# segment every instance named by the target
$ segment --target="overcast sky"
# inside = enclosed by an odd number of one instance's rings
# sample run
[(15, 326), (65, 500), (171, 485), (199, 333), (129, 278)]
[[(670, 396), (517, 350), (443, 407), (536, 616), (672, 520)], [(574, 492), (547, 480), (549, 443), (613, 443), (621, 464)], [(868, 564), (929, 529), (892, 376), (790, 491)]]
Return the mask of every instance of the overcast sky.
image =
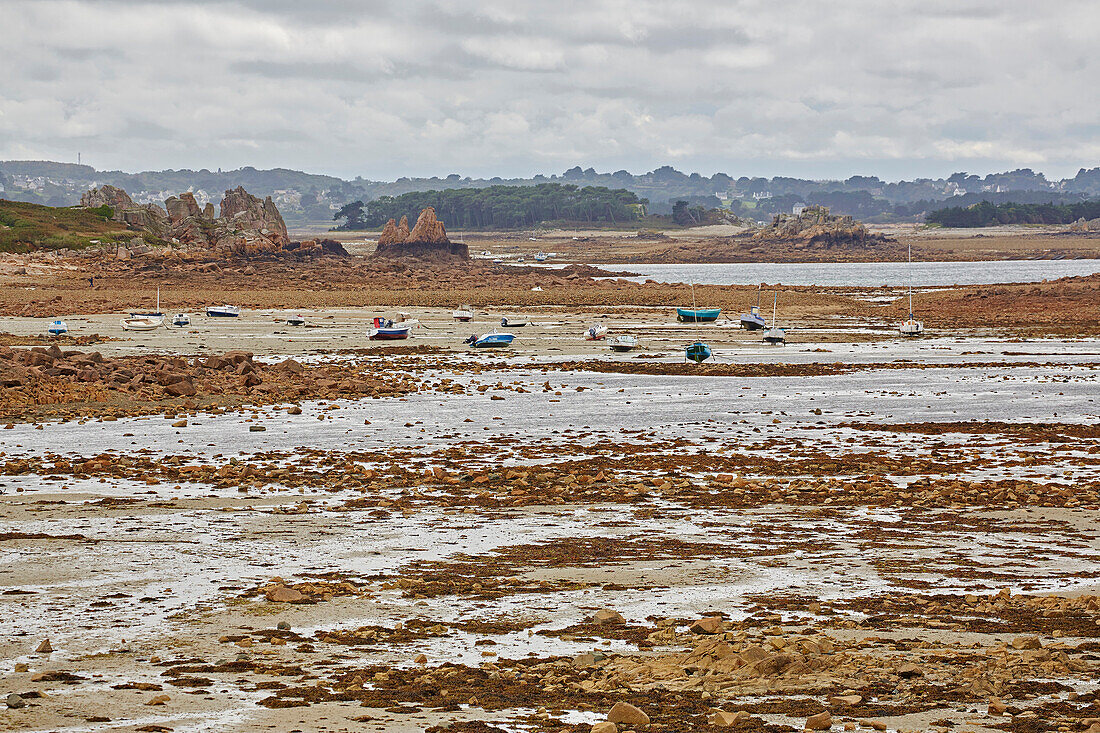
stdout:
[(0, 0), (0, 158), (82, 160), (100, 169), (286, 167), (369, 180), (424, 175), (510, 176), (560, 172), (574, 165), (640, 173), (664, 164), (707, 174), (843, 177), (860, 172), (895, 179), (1031, 167), (1058, 178), (1100, 164), (1100, 56), (1097, 52), (1100, 6), (1095, 0), (832, 0), (576, 0), (515, 0), (354, 2), (347, 0)]

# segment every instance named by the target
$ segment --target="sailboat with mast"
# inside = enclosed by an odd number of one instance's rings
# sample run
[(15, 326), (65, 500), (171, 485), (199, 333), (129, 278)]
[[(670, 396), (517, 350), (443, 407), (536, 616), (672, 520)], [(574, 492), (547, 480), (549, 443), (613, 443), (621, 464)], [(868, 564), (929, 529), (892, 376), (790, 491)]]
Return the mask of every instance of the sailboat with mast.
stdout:
[(129, 317), (121, 319), (120, 324), (123, 330), (132, 331), (150, 331), (164, 326), (164, 315), (160, 309), (160, 289), (158, 286), (157, 293), (157, 306), (155, 312), (147, 312), (141, 313), (135, 312), (131, 312)]
[[(687, 360), (697, 363), (701, 363), (712, 356), (712, 352), (709, 346), (701, 340), (697, 340), (685, 348), (685, 355)], [(698, 314), (695, 300), (694, 285), (692, 281), (691, 285), (693, 306), (692, 313)], [(702, 319), (696, 318), (692, 318), (697, 323)]]
[(899, 326), (899, 332), (902, 336), (913, 337), (922, 335), (923, 331), (923, 322), (916, 320), (913, 313), (912, 296), (912, 272), (911, 243), (908, 248), (909, 278), (908, 299), (909, 297), (909, 311), (907, 320)]
[(756, 304), (752, 306), (749, 313), (742, 313), (740, 316), (740, 324), (743, 329), (748, 330), (764, 330), (767, 326), (765, 319), (759, 314), (759, 305), (762, 283), (758, 288)]
[(777, 291), (773, 291), (773, 316), (771, 322), (771, 327), (764, 332), (762, 341), (776, 345), (781, 344), (785, 344), (785, 330), (777, 327), (776, 322)]

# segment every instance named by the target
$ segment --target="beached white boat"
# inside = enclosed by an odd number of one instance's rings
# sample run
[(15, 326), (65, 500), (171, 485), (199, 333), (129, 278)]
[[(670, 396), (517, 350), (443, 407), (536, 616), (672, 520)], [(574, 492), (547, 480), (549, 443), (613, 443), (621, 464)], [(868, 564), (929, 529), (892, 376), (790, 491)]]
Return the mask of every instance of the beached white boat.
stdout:
[(540, 251), (534, 257), (536, 262), (544, 262), (550, 257), (547, 253)]
[(586, 340), (601, 340), (607, 335), (609, 330), (606, 325), (598, 324), (590, 327), (586, 332), (585, 336)]
[(129, 331), (151, 331), (164, 326), (164, 321), (163, 316), (145, 315), (138, 315), (120, 319), (120, 324), (123, 329)]
[(47, 333), (52, 336), (59, 336), (67, 333), (68, 329), (67, 325), (63, 320), (57, 319), (47, 326)]
[(762, 339), (763, 341), (774, 345), (785, 344), (785, 338), (786, 334), (785, 330), (776, 326), (776, 315), (777, 291), (773, 295), (773, 316), (770, 328), (764, 331)]
[(177, 327), (185, 327), (191, 325), (191, 320), (189, 314), (183, 313), (177, 313), (172, 317), (171, 325)]
[(239, 307), (230, 305), (223, 305), (219, 306), (207, 306), (206, 313), (208, 317), (238, 317), (242, 311)]
[(908, 291), (909, 301), (909, 310), (908, 319), (899, 326), (899, 333), (904, 336), (911, 337), (921, 336), (923, 332), (923, 323), (916, 320), (913, 313), (912, 296), (911, 246), (911, 244), (909, 247), (909, 287)]
[(529, 324), (527, 320), (514, 320), (506, 317), (501, 318), (500, 326), (504, 328), (514, 328), (525, 327)]
[(638, 343), (637, 338), (631, 335), (625, 334), (612, 337), (608, 339), (607, 343), (611, 350), (617, 352), (627, 352), (632, 350), (637, 347)]
[(460, 322), (470, 322), (474, 316), (472, 305), (462, 305), (453, 311), (452, 314), (453, 319)]
[(287, 318), (287, 324), (291, 326), (303, 326), (306, 324), (306, 320), (300, 315), (295, 315)]

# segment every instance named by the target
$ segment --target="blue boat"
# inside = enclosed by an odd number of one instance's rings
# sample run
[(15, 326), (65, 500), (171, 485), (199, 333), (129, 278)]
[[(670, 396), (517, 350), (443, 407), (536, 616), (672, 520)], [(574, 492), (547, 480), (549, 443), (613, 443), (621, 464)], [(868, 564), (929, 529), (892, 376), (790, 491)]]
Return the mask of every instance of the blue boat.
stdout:
[(759, 314), (759, 305), (753, 305), (749, 313), (742, 313), (740, 317), (740, 324), (743, 329), (750, 330), (764, 330), (767, 326), (765, 319)]
[(67, 324), (62, 320), (56, 320), (47, 326), (47, 333), (52, 336), (60, 336), (68, 332)]
[(677, 308), (677, 320), (681, 322), (713, 322), (718, 319), (720, 312), (720, 308), (706, 309), (695, 309)]
[(685, 351), (686, 358), (692, 362), (700, 363), (710, 358), (712, 354), (710, 347), (705, 343), (697, 341), (688, 346)]
[(471, 335), (464, 343), (471, 345), (476, 348), (504, 348), (510, 346), (514, 338), (514, 334), (504, 333), (489, 333), (481, 336)]

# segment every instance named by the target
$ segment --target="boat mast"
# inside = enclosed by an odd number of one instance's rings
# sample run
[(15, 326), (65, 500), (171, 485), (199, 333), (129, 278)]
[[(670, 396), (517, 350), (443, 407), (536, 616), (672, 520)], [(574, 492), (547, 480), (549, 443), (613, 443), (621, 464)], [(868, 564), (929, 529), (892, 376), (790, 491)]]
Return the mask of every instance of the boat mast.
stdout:
[(157, 291), (157, 302), (156, 311), (159, 315), (160, 311), (160, 289), (158, 286)]
[(776, 325), (775, 323), (776, 319), (777, 291), (773, 291), (774, 298), (773, 299), (773, 317), (771, 325), (771, 329), (775, 329)]
[(911, 259), (911, 242), (908, 246), (909, 276), (909, 317), (911, 321), (913, 318), (912, 295), (912, 282)]

